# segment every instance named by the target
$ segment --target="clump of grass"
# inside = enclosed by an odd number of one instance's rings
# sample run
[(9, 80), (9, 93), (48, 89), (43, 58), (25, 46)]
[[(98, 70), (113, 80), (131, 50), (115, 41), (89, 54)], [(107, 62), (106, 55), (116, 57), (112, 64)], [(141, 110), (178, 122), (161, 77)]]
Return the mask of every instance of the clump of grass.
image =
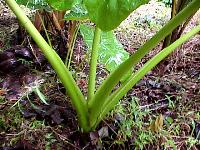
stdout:
[[(17, 108), (6, 108), (8, 109), (4, 109), (3, 113), (0, 117), (0, 132), (1, 130), (0, 135), (6, 140), (1, 140), (0, 142), (0, 146), (5, 145), (3, 146), (8, 146), (15, 145), (19, 140), (20, 136), (20, 132), (22, 128), (22, 125), (24, 121), (24, 119), (20, 112), (19, 112)], [(1, 100), (5, 101), (5, 100), (0, 98)]]
[(149, 116), (149, 111), (147, 110), (142, 111), (140, 110), (139, 99), (135, 97), (131, 97), (133, 98), (129, 101), (125, 102), (124, 101), (119, 103), (112, 112), (111, 114), (112, 118), (115, 118), (115, 125), (118, 126), (118, 131), (116, 132), (117, 136), (116, 140), (113, 142), (118, 145), (124, 145), (125, 146), (128, 141), (132, 141), (131, 144), (129, 143), (130, 148), (137, 147), (140, 149), (144, 149), (147, 145), (151, 143), (155, 140), (155, 136), (154, 135), (149, 128), (150, 122), (150, 120), (148, 120)]
[[(182, 104), (178, 103), (172, 102), (168, 104), (168, 111), (173, 112), (171, 113), (176, 113), (176, 117), (170, 115), (166, 115), (163, 111), (163, 115), (160, 114), (159, 111), (151, 111), (147, 109), (145, 110), (141, 109), (139, 99), (133, 96), (131, 100), (127, 99), (119, 103), (112, 112), (110, 118), (112, 121), (114, 118), (114, 123), (112, 122), (116, 128), (115, 129), (115, 138), (112, 139), (115, 146), (124, 148), (135, 149), (148, 149), (148, 148), (152, 149), (156, 148), (177, 149), (181, 149), (185, 147), (190, 148), (194, 147), (198, 144), (198, 140), (195, 138), (193, 133), (195, 128), (194, 123), (194, 119), (199, 120), (200, 116), (198, 112), (190, 114), (187, 109), (188, 114), (184, 114), (185, 108), (182, 108), (182, 110), (176, 109)], [(159, 131), (154, 131), (151, 129), (152, 123), (161, 115), (163, 119), (162, 125)], [(177, 97), (177, 100), (180, 100), (180, 97)], [(183, 134), (185, 135), (183, 139)]]
[[(22, 142), (22, 144), (24, 144), (28, 143), (33, 146), (33, 144), (34, 144), (35, 147), (39, 149), (43, 149), (45, 146), (45, 149), (51, 149), (51, 147), (54, 143), (54, 146), (59, 147), (60, 144), (56, 138), (50, 127), (42, 120), (38, 120), (35, 118), (25, 119), (18, 109), (17, 105), (14, 107), (5, 109), (3, 114), (0, 117), (0, 136), (5, 138), (2, 138), (4, 139), (0, 141), (0, 147), (10, 147), (15, 146)], [(28, 141), (24, 143), (22, 141)], [(38, 143), (36, 144), (33, 143)]]

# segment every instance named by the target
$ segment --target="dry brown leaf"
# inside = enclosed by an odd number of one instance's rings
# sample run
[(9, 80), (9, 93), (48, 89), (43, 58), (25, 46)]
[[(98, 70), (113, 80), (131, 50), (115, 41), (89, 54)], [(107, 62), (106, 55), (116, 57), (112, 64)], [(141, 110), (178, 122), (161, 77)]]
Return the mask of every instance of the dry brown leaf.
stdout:
[(153, 132), (158, 132), (162, 129), (163, 125), (163, 121), (164, 119), (162, 114), (160, 114), (156, 119), (156, 120), (151, 123), (150, 128)]

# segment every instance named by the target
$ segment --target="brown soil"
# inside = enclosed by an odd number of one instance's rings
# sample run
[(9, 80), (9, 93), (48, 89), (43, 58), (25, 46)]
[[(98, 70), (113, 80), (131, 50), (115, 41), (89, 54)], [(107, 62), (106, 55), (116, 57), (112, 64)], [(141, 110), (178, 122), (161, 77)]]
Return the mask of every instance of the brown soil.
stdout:
[[(121, 125), (125, 119), (117, 114), (115, 114), (116, 110), (109, 115), (99, 126), (96, 131), (86, 134), (80, 132), (77, 121), (75, 112), (70, 102), (69, 98), (65, 95), (65, 90), (46, 61), (41, 66), (36, 63), (33, 57), (29, 63), (25, 65), (27, 71), (11, 72), (1, 72), (0, 81), (0, 99), (4, 99), (0, 104), (0, 150), (9, 150), (24, 149), (28, 150), (49, 149), (62, 149), (60, 150), (70, 149), (133, 149), (138, 146), (135, 142), (138, 138), (140, 129), (135, 126), (131, 128), (132, 134), (130, 138), (122, 137), (121, 132)], [(200, 127), (200, 118), (198, 115), (200, 108), (200, 35), (197, 35), (179, 48), (160, 66), (155, 68), (138, 83), (127, 95), (120, 104), (128, 107), (129, 103), (133, 97), (139, 97), (139, 111), (149, 110), (149, 114), (143, 118), (142, 130), (148, 131), (152, 119), (161, 114), (165, 117), (170, 117), (174, 120), (172, 126), (163, 125), (163, 130), (168, 131), (166, 136), (158, 133), (152, 133), (155, 139), (152, 143), (148, 143), (144, 145), (144, 149), (164, 149), (162, 144), (166, 142), (169, 137), (175, 142), (177, 149), (188, 149), (188, 139), (192, 137), (197, 138), (196, 133), (199, 133)], [(76, 43), (72, 65), (72, 69), (76, 72), (75, 77), (80, 87), (85, 95), (87, 90), (88, 62), (86, 58), (86, 54), (85, 47), (80, 36)], [(6, 48), (15, 47), (11, 40), (14, 35), (15, 38), (18, 27), (18, 24), (15, 18), (10, 16), (7, 8), (0, 2), (0, 34), (0, 49), (9, 50)], [(158, 29), (152, 30), (152, 28), (145, 30), (147, 25), (142, 27), (141, 31), (134, 31), (135, 27), (130, 29), (131, 37), (124, 33), (122, 28), (116, 30), (116, 34), (125, 47), (128, 52), (134, 53), (137, 48), (153, 35)], [(32, 91), (33, 86), (38, 86), (50, 104), (48, 105), (43, 104), (38, 96)], [(106, 77), (108, 73), (103, 65), (98, 64), (98, 85), (102, 82), (102, 78)], [(140, 61), (142, 63), (137, 64), (136, 69), (140, 67), (156, 53), (160, 50), (161, 44)], [(196, 23), (195, 16), (186, 31), (193, 27)], [(121, 25), (124, 26), (132, 21), (131, 17)], [(179, 133), (169, 132), (174, 131), (174, 129), (179, 124)], [(200, 145), (196, 144), (190, 148), (198, 149)], [(17, 57), (17, 51), (12, 52), (17, 58), (17, 60), (23, 56)], [(142, 34), (144, 30), (149, 34)], [(130, 40), (126, 41), (126, 35)], [(194, 121), (196, 126), (192, 127)], [(140, 10), (135, 14), (140, 14)], [(149, 9), (146, 6), (145, 11)]]

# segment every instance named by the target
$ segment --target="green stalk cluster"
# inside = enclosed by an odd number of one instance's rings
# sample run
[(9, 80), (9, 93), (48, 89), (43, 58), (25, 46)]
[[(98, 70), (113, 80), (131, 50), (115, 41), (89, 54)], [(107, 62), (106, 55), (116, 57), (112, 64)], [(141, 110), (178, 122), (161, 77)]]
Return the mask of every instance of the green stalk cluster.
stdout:
[(171, 20), (153, 37), (148, 41), (132, 55), (129, 59), (124, 62), (112, 73), (109, 76), (95, 93), (95, 86), (96, 72), (98, 53), (99, 46), (101, 35), (101, 30), (97, 27), (96, 27), (92, 50), (90, 65), (89, 83), (88, 90), (88, 96), (86, 100), (80, 90), (80, 89), (73, 78), (70, 72), (56, 52), (52, 48), (44, 39), (14, 0), (6, 0), (6, 2), (18, 18), (21, 23), (37, 44), (57, 74), (62, 83), (66, 89), (67, 93), (70, 97), (73, 105), (76, 110), (81, 129), (85, 132), (88, 132), (95, 129), (100, 122), (105, 116), (130, 89), (145, 75), (162, 60), (170, 54), (174, 50), (179, 46), (185, 42), (191, 37), (200, 31), (200, 25), (199, 25), (166, 48), (156, 55), (150, 60), (139, 70), (130, 77), (129, 80), (119, 87), (116, 91), (112, 93), (112, 91), (117, 84), (124, 75), (136, 64), (152, 49), (168, 35), (180, 24), (188, 18), (197, 11), (200, 7), (199, 0), (193, 0), (190, 4)]

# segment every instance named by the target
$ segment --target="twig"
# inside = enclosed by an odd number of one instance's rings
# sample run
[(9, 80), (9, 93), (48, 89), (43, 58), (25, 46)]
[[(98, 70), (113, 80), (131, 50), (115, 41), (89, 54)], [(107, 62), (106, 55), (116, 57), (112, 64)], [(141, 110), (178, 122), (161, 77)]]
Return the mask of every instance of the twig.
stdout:
[(103, 121), (111, 130), (115, 135), (118, 135), (111, 127), (104, 119)]
[(58, 136), (59, 136), (59, 138), (71, 146), (79, 150), (82, 150), (80, 148), (69, 142), (69, 139), (68, 139), (62, 135), (58, 133), (52, 128), (50, 127), (51, 130)]
[(165, 108), (169, 106), (168, 105), (167, 99), (162, 99), (164, 100), (160, 100), (156, 103), (154, 103), (142, 106), (138, 107), (142, 110), (143, 110), (147, 109), (151, 111), (154, 111), (161, 108)]

